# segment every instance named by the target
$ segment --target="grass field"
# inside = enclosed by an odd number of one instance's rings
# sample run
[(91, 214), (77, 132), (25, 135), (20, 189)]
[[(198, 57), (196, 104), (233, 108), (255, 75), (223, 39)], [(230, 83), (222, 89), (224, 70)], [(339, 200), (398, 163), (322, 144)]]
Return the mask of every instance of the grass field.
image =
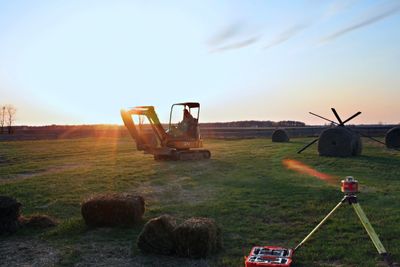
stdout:
[[(361, 182), (360, 203), (384, 244), (395, 260), (400, 261), (400, 153), (388, 150), (377, 144), (364, 140), (363, 156), (352, 158), (329, 158), (317, 156), (315, 145), (299, 156), (295, 151), (310, 139), (296, 139), (286, 144), (273, 143), (268, 139), (222, 140), (205, 140), (205, 146), (212, 151), (212, 160), (193, 162), (157, 162), (150, 156), (136, 151), (132, 140), (128, 138), (87, 138), (79, 139), (0, 142), (0, 194), (16, 197), (22, 204), (24, 216), (39, 213), (52, 215), (61, 222), (56, 228), (42, 232), (24, 229), (14, 236), (0, 236), (0, 265), (8, 266), (39, 261), (39, 265), (82, 266), (90, 265), (117, 266), (129, 265), (136, 266), (176, 266), (243, 266), (243, 256), (248, 253), (253, 245), (271, 245), (294, 246), (320, 221), (341, 198), (339, 183), (344, 176), (351, 175)], [(137, 249), (135, 241), (145, 221), (165, 213), (173, 215), (181, 220), (193, 216), (213, 217), (223, 228), (224, 251), (209, 259), (199, 261), (144, 255)], [(345, 205), (296, 253), (294, 266), (379, 266), (380, 258), (352, 209)], [(108, 191), (135, 192), (144, 196), (146, 200), (146, 211), (143, 223), (133, 228), (101, 229), (88, 229), (80, 217), (80, 202), (90, 194)], [(331, 183), (287, 169), (281, 162), (285, 159), (295, 159), (321, 172), (332, 175), (335, 183)]]

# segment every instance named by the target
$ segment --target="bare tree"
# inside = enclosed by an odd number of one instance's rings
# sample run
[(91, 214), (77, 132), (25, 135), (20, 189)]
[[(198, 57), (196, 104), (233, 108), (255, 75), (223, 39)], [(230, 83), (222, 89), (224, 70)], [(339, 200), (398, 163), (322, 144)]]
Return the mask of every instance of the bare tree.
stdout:
[(4, 129), (6, 114), (6, 106), (2, 106), (0, 110), (0, 133), (1, 135), (4, 131)]
[(12, 132), (12, 126), (15, 120), (16, 111), (17, 111), (15, 107), (11, 105), (7, 105), (6, 107), (7, 115), (7, 119), (8, 133), (11, 134)]

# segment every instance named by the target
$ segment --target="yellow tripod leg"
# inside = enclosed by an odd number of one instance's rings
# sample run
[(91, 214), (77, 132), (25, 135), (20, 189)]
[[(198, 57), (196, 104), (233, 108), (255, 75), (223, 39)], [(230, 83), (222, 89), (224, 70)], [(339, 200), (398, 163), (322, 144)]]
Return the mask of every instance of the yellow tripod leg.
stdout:
[(314, 229), (294, 248), (294, 252), (295, 251), (299, 248), (315, 233), (325, 222), (343, 203), (345, 199), (346, 201), (346, 197), (344, 197), (332, 210), (328, 213)]
[(364, 212), (359, 204), (360, 203), (352, 203), (352, 205), (362, 224), (367, 232), (373, 243), (380, 255), (381, 254), (387, 254), (387, 252), (369, 221)]

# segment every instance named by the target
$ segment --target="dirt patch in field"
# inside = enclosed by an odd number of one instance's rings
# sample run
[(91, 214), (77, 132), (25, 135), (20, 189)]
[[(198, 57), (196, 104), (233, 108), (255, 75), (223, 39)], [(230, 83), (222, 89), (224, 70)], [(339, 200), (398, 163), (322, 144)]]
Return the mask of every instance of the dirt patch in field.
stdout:
[(78, 267), (91, 266), (132, 266), (136, 267), (149, 266), (156, 266), (173, 267), (177, 266), (210, 267), (206, 260), (191, 260), (168, 256), (152, 255), (132, 255), (131, 242), (124, 244), (115, 245), (107, 243), (92, 242), (87, 246), (79, 248), (80, 260), (74, 266)]
[(84, 167), (86, 167), (86, 165), (80, 164), (65, 164), (67, 165), (58, 166), (49, 168), (44, 170), (33, 172), (27, 172), (9, 176), (7, 177), (1, 178), (0, 176), (0, 184), (8, 183), (23, 180), (32, 178), (43, 175), (54, 174), (63, 173), (61, 172), (78, 169)]
[(123, 242), (114, 243), (109, 241), (107, 242), (100, 242), (86, 241), (80, 243), (83, 244), (74, 248), (74, 254), (79, 256), (78, 262), (74, 266), (141, 266), (131, 258), (131, 244), (127, 242), (121, 243)]
[(126, 244), (121, 244), (117, 245), (106, 243), (92, 242), (87, 246), (79, 248), (81, 256), (79, 262), (75, 264), (76, 267), (91, 266), (132, 266), (136, 267), (149, 266), (156, 266), (173, 267), (177, 266), (210, 267), (206, 260), (191, 260), (168, 256), (154, 255), (132, 255), (131, 242), (127, 242)]
[(59, 262), (60, 258), (60, 252), (43, 241), (32, 239), (17, 239), (9, 240), (5, 239), (0, 241), (0, 266), (54, 266)]
[(215, 191), (210, 188), (204, 187), (199, 188), (192, 178), (188, 176), (184, 176), (182, 177), (177, 177), (174, 179), (169, 180), (162, 184), (154, 184), (153, 182), (149, 181), (141, 183), (138, 188), (133, 189), (134, 193), (142, 195), (146, 201), (152, 201), (157, 202), (162, 200), (163, 202), (168, 201), (181, 201), (185, 203), (199, 203), (213, 196)]
[[(134, 253), (132, 246), (134, 242), (130, 241), (114, 241), (110, 240), (98, 241), (90, 241), (93, 235), (89, 235), (81, 240), (80, 244), (73, 247), (69, 247), (69, 252), (67, 255), (61, 251), (40, 240), (24, 238), (12, 239), (5, 239), (0, 241), (0, 267), (17, 266), (57, 266), (63, 262), (77, 267), (90, 266), (131, 266), (135, 267), (152, 266), (156, 266), (173, 267), (177, 266), (200, 267), (210, 267), (209, 263), (205, 260), (200, 260), (186, 259), (168, 256), (152, 255), (144, 255), (139, 252)], [(99, 231), (107, 231), (109, 229), (100, 229)], [(93, 234), (99, 234), (98, 231), (93, 231)]]

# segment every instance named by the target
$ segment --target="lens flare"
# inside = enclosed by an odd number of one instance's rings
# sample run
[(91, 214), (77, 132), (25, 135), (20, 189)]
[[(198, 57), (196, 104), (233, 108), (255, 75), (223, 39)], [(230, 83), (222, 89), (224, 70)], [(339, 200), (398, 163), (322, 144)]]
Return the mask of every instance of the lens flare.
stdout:
[(299, 161), (292, 159), (283, 159), (282, 164), (288, 169), (295, 171), (299, 173), (304, 174), (315, 177), (321, 180), (323, 180), (329, 183), (335, 183), (336, 179), (335, 180), (336, 177), (320, 172), (305, 164)]

